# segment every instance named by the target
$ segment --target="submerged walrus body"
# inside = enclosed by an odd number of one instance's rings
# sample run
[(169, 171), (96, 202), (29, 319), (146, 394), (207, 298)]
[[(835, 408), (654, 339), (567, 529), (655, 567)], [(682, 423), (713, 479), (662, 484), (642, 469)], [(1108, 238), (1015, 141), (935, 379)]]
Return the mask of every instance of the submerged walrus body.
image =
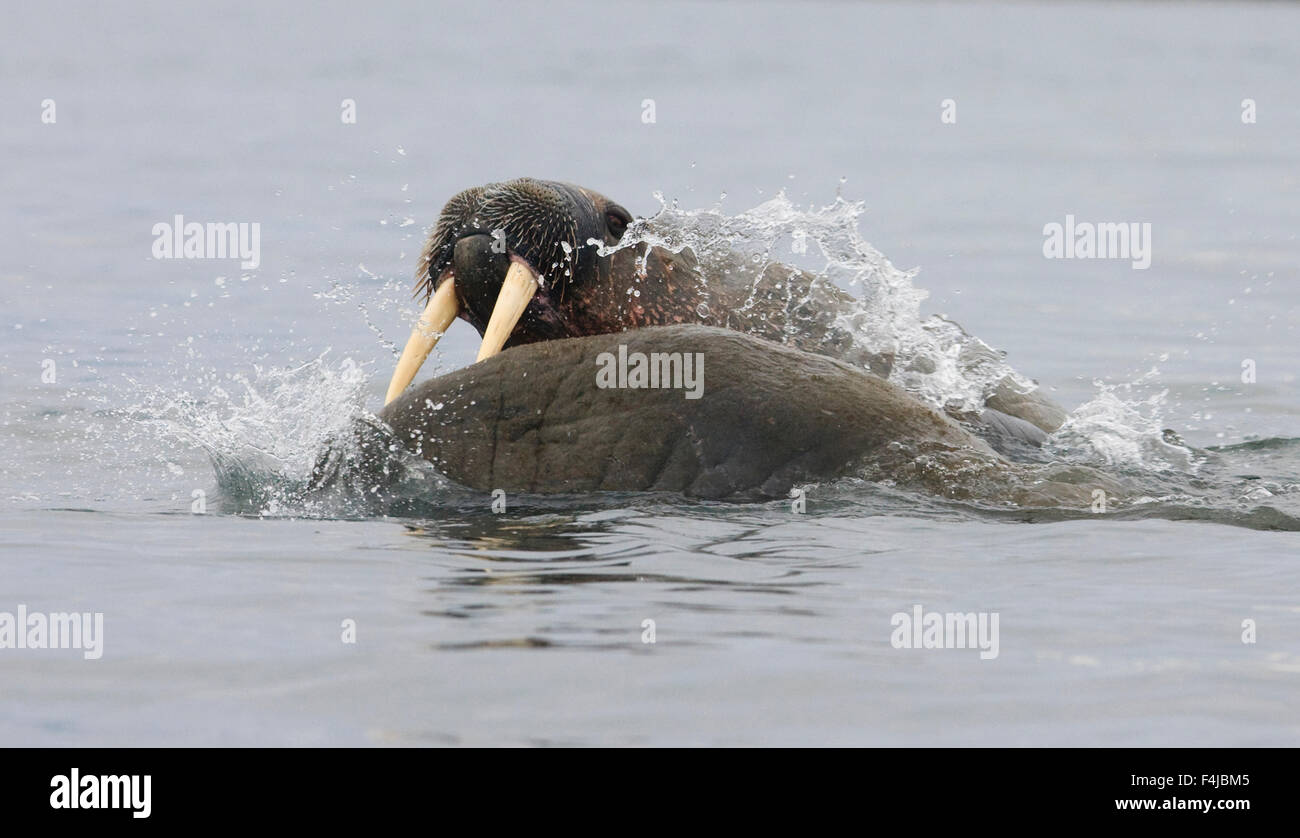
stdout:
[[(406, 447), (433, 463), (445, 476), (474, 489), (518, 492), (669, 491), (710, 498), (784, 496), (793, 485), (839, 476), (899, 445), (911, 451), (960, 452), (984, 463), (1000, 459), (984, 442), (883, 379), (839, 361), (765, 342), (733, 331), (699, 326), (676, 326), (547, 342), (512, 349), (483, 362), (421, 383), (379, 414)], [(684, 387), (636, 388), (602, 387), (597, 373), (621, 353), (627, 358), (675, 356), (703, 365), (698, 399)]]

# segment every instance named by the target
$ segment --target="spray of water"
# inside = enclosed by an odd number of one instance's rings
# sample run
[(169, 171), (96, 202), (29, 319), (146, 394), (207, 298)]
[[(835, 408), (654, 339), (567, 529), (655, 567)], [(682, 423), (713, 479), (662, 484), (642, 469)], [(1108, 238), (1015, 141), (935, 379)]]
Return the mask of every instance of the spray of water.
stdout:
[[(368, 372), (349, 358), (331, 363), (328, 352), (306, 364), (285, 369), (254, 366), (251, 374), (235, 374), (200, 395), (154, 388), (134, 411), (144, 425), (183, 444), (202, 449), (211, 461), (224, 509), (231, 512), (267, 516), (332, 517), (382, 514), (403, 497), (428, 496), (446, 485), (425, 462), (409, 454), (387, 436), (380, 422), (365, 408)], [(413, 483), (417, 491), (405, 492)]]
[[(895, 358), (890, 379), (933, 407), (976, 413), (999, 385), (1027, 393), (1035, 385), (1007, 364), (1003, 354), (941, 316), (922, 316), (921, 307), (929, 293), (914, 285), (915, 272), (898, 269), (858, 233), (858, 222), (866, 207), (837, 197), (830, 205), (800, 209), (781, 194), (745, 212), (730, 217), (719, 209), (681, 210), (656, 194), (662, 206), (654, 216), (636, 221), (616, 246), (600, 249), (605, 254), (628, 248), (660, 247), (677, 252), (689, 249), (696, 257), (705, 276), (718, 276), (731, 271), (738, 257), (752, 267), (754, 276), (770, 265), (788, 265), (814, 277), (811, 289), (828, 282), (854, 295), (856, 301), (836, 315), (836, 326), (866, 353), (890, 353)], [(817, 306), (817, 300), (791, 299), (786, 311), (798, 312), (803, 304)], [(799, 329), (798, 318), (789, 318), (786, 329)]]
[(1095, 380), (1098, 395), (1074, 410), (1063, 425), (1048, 441), (1047, 450), (1056, 459), (1067, 462), (1087, 462), (1109, 466), (1130, 467), (1138, 466), (1155, 471), (1174, 470), (1193, 474), (1204, 460), (1164, 426), (1164, 410), (1168, 395), (1162, 388), (1144, 396), (1143, 391), (1153, 390), (1158, 382), (1158, 369), (1153, 368), (1132, 381), (1114, 385)]

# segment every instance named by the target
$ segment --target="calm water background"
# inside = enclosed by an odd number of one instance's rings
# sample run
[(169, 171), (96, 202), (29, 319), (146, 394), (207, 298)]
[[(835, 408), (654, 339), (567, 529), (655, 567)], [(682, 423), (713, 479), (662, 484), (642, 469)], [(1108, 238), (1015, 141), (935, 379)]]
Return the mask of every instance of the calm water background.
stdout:
[[(144, 393), (201, 393), (257, 370), (354, 359), (376, 409), (411, 312), (407, 290), (424, 232), (447, 197), (462, 187), (525, 174), (589, 184), (645, 215), (666, 199), (738, 213), (782, 191), (799, 204), (863, 200), (862, 234), (932, 294), (926, 310), (951, 315), (1072, 407), (1157, 366), (1165, 423), (1199, 446), (1300, 435), (1296, 353), (1300, 314), (1300, 8), (1290, 5), (599, 4), (249, 5), (16, 6), (5, 11), (0, 74), (0, 610), (104, 611), (105, 657), (0, 649), (0, 744), (799, 744), (1300, 744), (1297, 536), (1201, 522), (1093, 520), (1035, 524), (989, 522), (905, 502), (823, 502), (794, 517), (785, 504), (727, 506), (638, 497), (516, 505), (504, 516), (472, 504), (429, 519), (312, 520), (222, 515), (208, 456), (139, 422)], [(1064, 217), (1153, 223), (1154, 264), (1043, 260), (1041, 228)], [(151, 259), (152, 225), (179, 212), (190, 220), (260, 222), (263, 265)], [(889, 617), (918, 603), (937, 611), (998, 611), (1001, 655), (892, 649)], [(452, 330), (436, 362), (445, 370), (471, 363), (478, 340), (467, 327)], [(190, 515), (194, 489), (213, 496), (208, 515)], [(1257, 100), (1258, 124), (1242, 124), (1241, 99)], [(357, 620), (358, 643), (340, 643), (341, 620)], [(944, 98), (957, 100), (957, 124), (939, 122)], [(1245, 618), (1258, 621), (1258, 644), (1240, 642)], [(356, 100), (357, 124), (340, 123), (343, 98)], [(1257, 364), (1257, 383), (1240, 384), (1242, 360)], [(39, 120), (45, 98), (56, 100), (57, 123)], [(656, 644), (641, 643), (644, 619), (656, 621)], [(655, 99), (656, 123), (642, 123), (642, 100)], [(44, 360), (57, 362), (57, 383), (41, 382)]]

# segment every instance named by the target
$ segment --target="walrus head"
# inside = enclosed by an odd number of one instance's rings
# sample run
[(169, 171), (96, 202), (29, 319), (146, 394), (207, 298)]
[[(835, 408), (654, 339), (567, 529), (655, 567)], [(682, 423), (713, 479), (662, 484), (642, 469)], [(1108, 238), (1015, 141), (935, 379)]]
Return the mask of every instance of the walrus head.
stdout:
[(617, 323), (588, 324), (591, 292), (611, 281), (612, 257), (598, 255), (598, 246), (617, 244), (633, 219), (626, 209), (596, 192), (566, 183), (521, 178), (464, 190), (447, 201), (421, 255), (416, 274), (416, 294), (426, 297), (427, 307), (404, 350), (392, 380), (386, 401), (392, 401), (411, 381), (440, 336), (457, 316), (467, 321), (484, 337), (477, 360), (488, 358), (507, 346), (618, 329)]

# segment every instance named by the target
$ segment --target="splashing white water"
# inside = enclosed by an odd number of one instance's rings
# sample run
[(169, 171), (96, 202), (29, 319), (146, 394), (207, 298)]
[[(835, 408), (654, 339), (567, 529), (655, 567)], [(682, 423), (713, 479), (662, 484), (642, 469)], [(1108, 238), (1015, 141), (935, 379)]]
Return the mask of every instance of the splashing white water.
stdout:
[(167, 431), (204, 449), (215, 459), (237, 458), (290, 478), (307, 479), (321, 445), (345, 431), (353, 421), (363, 415), (367, 377), (360, 366), (346, 358), (333, 367), (325, 361), (327, 353), (310, 362), (288, 370), (254, 366), (252, 375), (231, 374), (225, 384), (214, 384), (205, 395), (154, 393), (146, 404), (146, 411)]
[(1167, 401), (1167, 390), (1160, 390), (1143, 397), (1140, 392), (1152, 388), (1158, 378), (1158, 369), (1152, 369), (1130, 382), (1114, 385), (1095, 380), (1098, 395), (1074, 410), (1060, 429), (1049, 438), (1045, 449), (1057, 459), (1078, 462), (1089, 462), (1113, 466), (1141, 467), (1157, 471), (1175, 470), (1194, 473), (1200, 462), (1194, 453), (1179, 440), (1166, 435), (1163, 412)]
[(705, 274), (725, 271), (737, 253), (758, 269), (776, 263), (791, 265), (853, 294), (857, 299), (852, 309), (839, 315), (835, 324), (851, 335), (855, 344), (869, 353), (892, 353), (895, 359), (890, 379), (933, 407), (977, 412), (999, 384), (1024, 392), (1035, 386), (1003, 361), (1003, 354), (941, 316), (922, 317), (920, 309), (929, 292), (914, 286), (915, 271), (899, 270), (858, 233), (858, 220), (865, 210), (864, 204), (840, 199), (820, 208), (798, 209), (783, 193), (739, 215), (729, 216), (717, 208), (687, 211), (666, 204), (658, 193), (662, 208), (654, 216), (634, 222), (617, 246), (599, 248), (603, 256), (627, 248), (661, 247), (676, 252), (690, 248)]
[[(357, 429), (371, 426), (376, 422), (365, 406), (368, 378), (363, 368), (348, 358), (331, 365), (324, 354), (311, 362), (289, 369), (254, 367), (253, 375), (233, 374), (201, 396), (154, 391), (138, 409), (146, 415), (145, 423), (179, 442), (204, 449), (211, 460), (223, 498), (237, 511), (267, 516), (333, 516), (371, 512), (367, 499), (390, 494), (399, 471), (402, 479), (425, 481), (431, 471), (396, 451), (384, 451), (384, 459), (391, 459), (393, 468), (381, 476), (346, 470), (324, 491), (319, 490), (321, 464), (358, 458), (360, 445), (389, 445), (384, 437), (359, 434)], [(435, 479), (424, 490), (438, 487)]]

